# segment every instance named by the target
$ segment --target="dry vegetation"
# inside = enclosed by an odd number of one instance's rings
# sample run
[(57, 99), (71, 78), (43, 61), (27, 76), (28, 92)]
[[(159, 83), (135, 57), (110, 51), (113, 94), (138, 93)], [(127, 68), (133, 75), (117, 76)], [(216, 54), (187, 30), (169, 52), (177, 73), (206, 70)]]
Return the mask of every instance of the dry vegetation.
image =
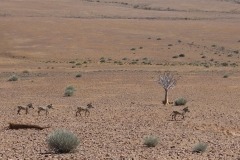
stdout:
[[(240, 114), (238, 102), (240, 85), (239, 59), (240, 41), (239, 29), (240, 25), (240, 0), (209, 0), (193, 1), (187, 0), (179, 4), (178, 0), (165, 1), (159, 0), (139, 0), (135, 1), (125, 0), (60, 0), (56, 1), (42, 0), (1, 0), (0, 5), (0, 89), (1, 93), (0, 100), (0, 123), (2, 127), (0, 134), (1, 139), (0, 148), (0, 159), (94, 159), (105, 160), (116, 159), (153, 160), (176, 159), (240, 159), (240, 131), (239, 124)], [(70, 131), (80, 139), (80, 144), (75, 152), (66, 154), (58, 154), (51, 151), (46, 140), (48, 135), (58, 129)], [(163, 105), (164, 96), (164, 89), (157, 83), (159, 75), (163, 75), (165, 71), (169, 71), (174, 75), (181, 78), (174, 89), (169, 91), (169, 101), (172, 102), (179, 97), (184, 97), (187, 101), (186, 106)], [(15, 123), (28, 124), (51, 127), (41, 130), (28, 129), (10, 130), (5, 130), (9, 123)], [(91, 101), (94, 107), (89, 116), (76, 116), (77, 106), (86, 106)], [(181, 116), (177, 118), (177, 122), (172, 120), (170, 114), (175, 110), (180, 110), (188, 105), (190, 112), (185, 115), (185, 119), (181, 121)], [(17, 105), (32, 103), (35, 109), (29, 110), (29, 114), (17, 115)], [(49, 111), (48, 115), (42, 114), (38, 115), (36, 107), (53, 104), (54, 109)], [(75, 92), (69, 96), (64, 95), (64, 88), (70, 85), (76, 88)], [(146, 137), (157, 139), (151, 147), (144, 145)], [(10, 80), (14, 74), (18, 80)]]

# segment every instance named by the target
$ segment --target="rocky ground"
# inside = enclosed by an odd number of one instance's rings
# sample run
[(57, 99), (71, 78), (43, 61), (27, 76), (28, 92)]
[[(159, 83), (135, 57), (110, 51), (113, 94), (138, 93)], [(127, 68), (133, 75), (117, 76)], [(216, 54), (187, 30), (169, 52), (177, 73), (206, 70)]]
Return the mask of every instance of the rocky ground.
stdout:
[[(204, 72), (178, 73), (181, 77), (175, 89), (169, 91), (169, 98), (172, 101), (179, 97), (185, 97), (188, 101), (186, 105), (191, 112), (186, 114), (185, 120), (181, 120), (181, 117), (177, 117), (177, 121), (172, 121), (170, 115), (173, 110), (181, 110), (183, 106), (164, 106), (161, 102), (164, 97), (164, 91), (160, 85), (156, 81), (159, 74), (153, 71), (104, 71), (100, 72), (88, 72), (82, 73), (82, 77), (76, 78), (74, 73), (66, 73), (62, 72), (50, 73), (40, 76), (36, 76), (32, 73), (15, 82), (5, 81), (8, 77), (1, 74), (1, 103), (2, 107), (1, 114), (1, 126), (4, 127), (8, 126), (8, 122), (35, 124), (42, 126), (52, 126), (43, 130), (25, 129), (13, 130), (7, 130), (3, 129), (0, 134), (2, 138), (1, 143), (1, 157), (4, 159), (76, 159), (135, 159), (236, 159), (240, 157), (239, 150), (240, 131), (239, 130), (239, 115), (237, 99), (239, 96), (239, 83), (240, 75), (238, 72), (234, 73), (228, 78), (223, 78), (221, 73)], [(55, 154), (50, 151), (46, 142), (46, 136), (57, 129), (65, 129), (71, 131), (79, 137), (81, 142), (76, 152), (67, 154)], [(75, 114), (77, 106), (84, 105), (92, 101), (94, 107), (89, 117), (81, 116), (76, 117)], [(159, 144), (155, 147), (149, 148), (143, 145), (143, 139), (150, 135), (155, 136), (159, 138)], [(26, 115), (22, 111), (21, 115), (17, 115), (17, 106), (21, 104), (26, 104), (32, 102), (35, 108)], [(52, 103), (54, 107), (47, 117), (43, 112), (38, 116), (36, 107)], [(206, 153), (192, 153), (193, 146), (199, 142), (203, 142), (208, 145)], [(70, 97), (64, 97), (63, 92), (67, 84), (74, 85), (77, 89), (74, 95)]]

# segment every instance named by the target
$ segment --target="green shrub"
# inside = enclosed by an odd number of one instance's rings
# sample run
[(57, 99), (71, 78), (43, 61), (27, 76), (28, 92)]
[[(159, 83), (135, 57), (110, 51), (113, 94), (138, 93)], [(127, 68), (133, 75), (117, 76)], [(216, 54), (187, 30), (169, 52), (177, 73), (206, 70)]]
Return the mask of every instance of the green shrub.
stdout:
[(24, 70), (23, 73), (29, 73), (29, 71), (28, 70)]
[(51, 149), (58, 153), (67, 153), (75, 151), (80, 143), (80, 141), (72, 132), (65, 130), (59, 129), (53, 132), (54, 133), (49, 134), (46, 140), (50, 148)]
[(178, 58), (177, 54), (176, 56), (171, 57), (173, 58)]
[(196, 144), (193, 148), (192, 152), (205, 152), (207, 149), (207, 145), (204, 143), (200, 142)]
[(180, 54), (179, 57), (185, 57), (185, 55), (184, 54)]
[(69, 61), (69, 63), (75, 63), (75, 61)]
[(157, 40), (161, 40), (161, 38), (157, 38)]
[(81, 77), (83, 75), (81, 73), (77, 73), (76, 76), (77, 77)]
[(173, 44), (168, 44), (168, 46), (173, 46)]
[(153, 136), (149, 136), (145, 138), (143, 142), (145, 146), (146, 145), (148, 147), (155, 147), (159, 142), (158, 143), (158, 138)]
[(123, 58), (121, 59), (123, 60), (127, 60), (127, 58), (125, 57)]
[(83, 65), (79, 62), (77, 63), (75, 64), (77, 65)]
[(183, 41), (179, 40), (177, 41), (180, 43)]
[(237, 54), (240, 52), (237, 50), (232, 51)]
[(206, 56), (202, 56), (201, 58), (206, 58)]
[(18, 80), (18, 76), (14, 75), (10, 76), (12, 77), (9, 77), (8, 81), (17, 81)]
[(223, 66), (228, 66), (228, 63), (224, 62), (220, 64)]
[(131, 50), (136, 50), (136, 48), (131, 48)]
[(228, 78), (228, 75), (226, 74), (222, 77), (224, 78)]
[(103, 57), (101, 57), (100, 60), (101, 63), (104, 63), (105, 62), (105, 58)]
[(67, 96), (72, 96), (76, 90), (74, 86), (67, 86), (64, 92), (64, 95)]
[(216, 47), (215, 43), (214, 45), (213, 43), (212, 47)]
[(187, 102), (187, 100), (183, 98), (177, 98), (174, 102), (174, 103), (176, 106), (185, 105)]

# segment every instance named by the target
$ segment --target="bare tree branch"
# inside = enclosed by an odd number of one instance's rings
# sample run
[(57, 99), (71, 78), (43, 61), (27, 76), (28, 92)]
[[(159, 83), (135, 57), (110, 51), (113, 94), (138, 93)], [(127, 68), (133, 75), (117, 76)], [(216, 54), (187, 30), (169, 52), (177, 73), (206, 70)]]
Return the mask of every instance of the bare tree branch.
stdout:
[(176, 85), (177, 81), (178, 80), (174, 78), (173, 75), (172, 76), (169, 72), (165, 72), (164, 75), (160, 76), (159, 79), (158, 83), (166, 90), (173, 89)]

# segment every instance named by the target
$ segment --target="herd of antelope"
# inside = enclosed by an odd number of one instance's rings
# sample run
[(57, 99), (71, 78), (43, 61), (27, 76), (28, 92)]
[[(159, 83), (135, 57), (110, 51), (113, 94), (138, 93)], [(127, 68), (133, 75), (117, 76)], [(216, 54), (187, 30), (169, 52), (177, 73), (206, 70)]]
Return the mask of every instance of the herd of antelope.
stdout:
[[(85, 113), (85, 117), (88, 112), (88, 117), (90, 114), (90, 108), (95, 108), (92, 105), (92, 103), (88, 103), (90, 104), (87, 104), (87, 106), (83, 106), (77, 107), (76, 115), (76, 117), (79, 112), (80, 116), (82, 111), (86, 112)], [(18, 109), (17, 114), (21, 114), (20, 113), (21, 110), (25, 110), (26, 115), (27, 114), (29, 113), (29, 109), (31, 108), (34, 109), (33, 104), (31, 103), (27, 105), (26, 106), (22, 105), (17, 106)], [(50, 104), (46, 106), (39, 106), (38, 109), (38, 115), (39, 115), (41, 111), (45, 111), (46, 115), (50, 114), (49, 113), (49, 109), (53, 109), (53, 108), (52, 104)]]
[[(77, 107), (76, 115), (77, 117), (77, 114), (80, 114), (81, 117), (81, 112), (84, 111), (85, 113), (85, 117), (87, 114), (87, 112), (89, 117), (90, 113), (90, 108), (95, 108), (92, 105), (92, 103), (88, 103), (90, 104), (87, 104), (87, 106), (81, 106)], [(172, 116), (172, 120), (176, 120), (176, 116), (179, 115), (181, 115), (183, 120), (185, 118), (185, 114), (188, 112), (190, 112), (188, 108), (189, 107), (185, 107), (183, 110), (179, 111), (173, 111), (170, 116)], [(17, 114), (21, 114), (20, 113), (21, 110), (25, 110), (25, 111), (27, 115), (29, 111), (27, 111), (31, 108), (34, 109), (33, 104), (31, 103), (25, 106), (21, 105), (16, 107), (18, 108)], [(53, 109), (53, 108), (52, 104), (50, 104), (46, 106), (42, 106), (38, 107), (38, 115), (39, 115), (41, 111), (45, 111), (46, 115), (50, 114), (49, 113), (49, 109)]]

